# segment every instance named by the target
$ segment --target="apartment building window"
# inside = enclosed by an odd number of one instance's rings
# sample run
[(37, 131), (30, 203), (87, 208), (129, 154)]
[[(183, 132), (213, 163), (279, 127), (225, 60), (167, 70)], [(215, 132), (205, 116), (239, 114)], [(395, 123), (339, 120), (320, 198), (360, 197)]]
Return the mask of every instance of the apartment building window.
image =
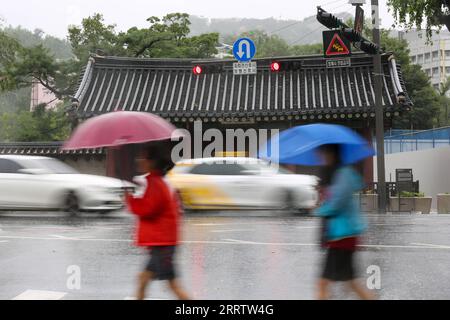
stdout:
[(438, 76), (439, 76), (439, 69), (440, 68), (436, 67), (432, 69), (432, 75), (433, 77)]
[(438, 51), (433, 51), (432, 53), (432, 57), (433, 61), (437, 61), (439, 60), (439, 56)]
[(447, 67), (445, 68), (446, 74), (450, 74), (450, 67)]
[(415, 56), (411, 56), (411, 61), (414, 65), (416, 62), (417, 57)]
[(430, 77), (431, 77), (431, 69), (426, 69), (424, 70), (427, 76)]
[(425, 53), (424, 60), (425, 58), (425, 62), (430, 62), (430, 55), (431, 57), (430, 53)]
[(423, 59), (423, 54), (421, 54), (417, 56), (417, 62), (418, 64), (422, 64), (424, 62)]

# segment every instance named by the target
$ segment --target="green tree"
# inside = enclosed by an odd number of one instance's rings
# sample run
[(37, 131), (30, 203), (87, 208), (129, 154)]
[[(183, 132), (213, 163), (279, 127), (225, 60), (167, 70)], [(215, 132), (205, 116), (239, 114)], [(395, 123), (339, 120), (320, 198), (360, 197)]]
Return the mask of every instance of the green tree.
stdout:
[(164, 57), (185, 58), (206, 58), (210, 57), (217, 52), (215, 47), (218, 42), (218, 33), (209, 33), (193, 37), (189, 37), (190, 29), (189, 15), (185, 13), (172, 13), (160, 18), (153, 16), (147, 19), (149, 26), (146, 28), (141, 28), (133, 27), (125, 32), (117, 32), (114, 25), (105, 25), (102, 14), (96, 14), (90, 17), (83, 19), (81, 26), (71, 26), (69, 29), (69, 41), (73, 48), (75, 54), (79, 60), (85, 62), (90, 54), (98, 52), (108, 55), (141, 57), (156, 58)]
[(108, 25), (104, 23), (103, 15), (97, 13), (92, 16), (82, 19), (81, 26), (70, 26), (68, 30), (68, 39), (73, 51), (73, 53), (78, 59), (84, 63), (88, 60), (90, 54), (96, 53), (97, 50), (101, 50), (109, 55), (123, 55), (126, 50), (120, 46), (118, 35), (115, 29), (116, 25)]
[[(432, 128), (438, 124), (438, 115), (441, 108), (442, 100), (436, 91), (432, 86), (429, 79), (420, 66), (411, 64), (410, 53), (408, 42), (404, 39), (395, 38), (390, 36), (390, 30), (382, 29), (380, 34), (381, 46), (384, 52), (389, 52), (393, 53), (397, 63), (401, 64), (403, 77), (408, 95), (414, 104), (411, 111), (405, 113), (401, 119), (394, 119), (393, 126), (400, 129), (428, 129)], [(372, 39), (372, 31), (370, 21), (366, 20), (363, 31), (363, 36), (368, 39)], [(353, 20), (349, 19), (347, 22), (348, 25), (353, 25)]]
[(22, 142), (45, 141), (60, 141), (68, 138), (70, 131), (69, 123), (65, 114), (65, 109), (62, 104), (53, 110), (46, 110), (44, 105), (38, 105), (33, 112), (27, 111), (23, 111), (16, 113), (4, 113), (0, 115), (0, 140), (9, 142), (14, 141)]
[(319, 54), (323, 53), (323, 47), (322, 43), (315, 43), (317, 44), (298, 45), (292, 46), (290, 49), (290, 53), (293, 55), (306, 55)]
[(395, 128), (412, 129), (428, 129), (433, 128), (436, 124), (436, 116), (439, 112), (440, 108), (440, 101), (439, 96), (436, 91), (431, 85), (428, 77), (418, 65), (405, 65), (402, 69), (407, 91), (414, 105), (413, 106), (411, 111), (404, 114), (403, 118), (399, 119), (395, 119), (394, 124)]
[(250, 30), (252, 31), (245, 32), (238, 35), (231, 36), (226, 38), (226, 42), (233, 43), (239, 38), (246, 37), (254, 41), (256, 48), (256, 58), (272, 57), (277, 56), (290, 56), (290, 49), (288, 43), (283, 39), (277, 35), (269, 35), (265, 32), (260, 30)]
[(18, 41), (14, 39), (9, 36), (4, 32), (0, 29), (0, 91), (10, 89), (13, 85), (13, 81), (8, 76), (5, 69), (9, 66), (15, 62), (17, 53), (22, 48)]
[(440, 28), (442, 24), (440, 17), (449, 14), (448, 2), (440, 0), (417, 0), (413, 1), (409, 0), (388, 0), (387, 3), (394, 17), (396, 23), (409, 29), (415, 27), (420, 30), (424, 23), (428, 40), (430, 39), (432, 34), (432, 28), (436, 26)]
[(58, 59), (65, 60), (73, 58), (72, 49), (69, 42), (66, 40), (60, 39), (46, 34), (42, 30), (38, 29), (31, 31), (23, 28), (19, 26), (17, 27), (12, 27), (11, 26), (3, 28), (3, 32), (20, 43), (21, 46), (26, 47), (31, 47), (39, 45), (42, 45), (46, 48)]
[(437, 116), (437, 125), (438, 127), (442, 126), (446, 126), (450, 125), (450, 118), (449, 111), (450, 99), (448, 96), (448, 94), (450, 90), (450, 77), (448, 77), (445, 82), (440, 84), (439, 90), (439, 94), (440, 102), (441, 109)]
[(442, 104), (442, 100), (437, 92), (432, 86), (428, 77), (420, 66), (411, 64), (410, 56), (410, 52), (407, 41), (403, 39), (394, 38), (389, 35), (389, 30), (382, 30), (381, 35), (381, 46), (387, 52), (393, 53), (397, 62), (402, 66), (402, 72), (407, 92), (413, 103), (412, 110), (404, 114), (404, 118), (393, 121), (396, 128), (411, 129), (429, 129), (435, 127), (438, 123), (439, 114)]
[[(130, 29), (126, 32), (117, 32), (114, 25), (105, 24), (103, 16), (99, 14), (83, 19), (80, 26), (70, 26), (68, 37), (75, 58), (67, 60), (57, 59), (53, 53), (41, 43), (27, 47), (22, 45), (17, 41), (0, 30), (0, 92), (29, 86), (35, 79), (61, 99), (68, 98), (75, 91), (82, 68), (86, 63), (89, 55), (97, 53), (107, 55), (161, 58), (161, 57), (184, 58), (208, 58), (217, 52), (215, 48), (218, 41), (218, 33), (212, 33), (189, 37), (189, 15), (182, 13), (173, 13), (165, 16), (161, 19), (153, 16), (146, 20), (151, 24), (148, 28), (139, 29), (135, 27)], [(42, 38), (42, 32), (36, 30), (34, 38)]]

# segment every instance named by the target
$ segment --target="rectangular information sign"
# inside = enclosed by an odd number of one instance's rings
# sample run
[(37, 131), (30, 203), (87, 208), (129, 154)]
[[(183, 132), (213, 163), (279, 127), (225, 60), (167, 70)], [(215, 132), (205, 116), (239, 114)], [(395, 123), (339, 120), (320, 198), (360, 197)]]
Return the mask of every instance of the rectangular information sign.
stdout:
[(236, 75), (243, 75), (256, 74), (257, 72), (257, 63), (255, 62), (235, 62), (237, 63), (233, 63), (233, 74)]
[(351, 59), (349, 58), (345, 58), (343, 59), (328, 59), (326, 62), (326, 67), (329, 68), (349, 67), (351, 66)]

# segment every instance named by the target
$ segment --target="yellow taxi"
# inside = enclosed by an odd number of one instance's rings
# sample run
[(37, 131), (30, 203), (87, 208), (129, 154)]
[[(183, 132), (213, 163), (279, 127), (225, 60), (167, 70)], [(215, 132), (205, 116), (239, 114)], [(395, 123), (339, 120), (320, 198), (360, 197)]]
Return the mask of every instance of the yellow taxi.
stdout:
[(272, 208), (279, 209), (308, 211), (316, 206), (318, 195), (316, 189), (318, 180), (315, 176), (295, 174), (283, 168), (260, 159), (245, 157), (214, 157), (185, 160), (178, 162), (165, 178), (179, 194), (185, 209), (190, 210), (253, 209), (267, 209)]

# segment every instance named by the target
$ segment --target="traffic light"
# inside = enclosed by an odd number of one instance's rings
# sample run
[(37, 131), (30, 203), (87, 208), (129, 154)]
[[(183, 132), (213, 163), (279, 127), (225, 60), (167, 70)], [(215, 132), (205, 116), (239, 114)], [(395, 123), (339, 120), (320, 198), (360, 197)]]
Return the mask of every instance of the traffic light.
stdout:
[(342, 31), (343, 36), (351, 42), (352, 42), (354, 46), (358, 48), (364, 52), (370, 54), (375, 54), (378, 52), (379, 48), (375, 44), (368, 40), (363, 37), (362, 35), (351, 28), (343, 28)]
[(275, 61), (276, 62), (272, 62), (270, 68), (271, 66), (271, 70), (272, 72), (276, 72), (280, 71), (281, 67), (281, 64), (280, 63)]
[(343, 36), (349, 40), (351, 42), (360, 42), (363, 38), (360, 33), (356, 32), (354, 29), (350, 28), (344, 28), (342, 31)]
[(214, 73), (218, 73), (223, 71), (223, 67), (221, 64), (213, 63), (207, 63), (203, 64), (197, 64), (192, 67), (192, 72), (194, 75), (209, 74)]
[(325, 26), (330, 29), (335, 29), (343, 27), (347, 27), (340, 19), (330, 13), (327, 12), (320, 7), (317, 7), (317, 16), (316, 16), (318, 21)]
[(195, 65), (197, 66), (194, 66), (192, 70), (194, 75), (198, 75), (202, 74), (203, 70), (203, 68), (199, 65)]
[[(377, 54), (380, 50), (378, 46), (370, 41), (366, 39), (359, 33), (345, 24), (335, 16), (327, 12), (320, 7), (318, 7), (317, 20), (322, 24), (330, 29), (340, 29), (343, 36), (351, 42), (352, 42), (354, 46), (358, 48), (364, 52), (370, 54)], [(450, 26), (450, 15), (448, 21), (443, 19), (441, 23), (448, 23), (448, 26)]]
[(301, 63), (298, 61), (292, 61), (286, 60), (288, 61), (272, 61), (270, 65), (270, 70), (273, 72), (287, 71), (300, 69), (301, 67)]
[(364, 39), (363, 41), (359, 42), (359, 48), (363, 51), (369, 54), (377, 54), (379, 50), (378, 46), (373, 43), (369, 41)]

